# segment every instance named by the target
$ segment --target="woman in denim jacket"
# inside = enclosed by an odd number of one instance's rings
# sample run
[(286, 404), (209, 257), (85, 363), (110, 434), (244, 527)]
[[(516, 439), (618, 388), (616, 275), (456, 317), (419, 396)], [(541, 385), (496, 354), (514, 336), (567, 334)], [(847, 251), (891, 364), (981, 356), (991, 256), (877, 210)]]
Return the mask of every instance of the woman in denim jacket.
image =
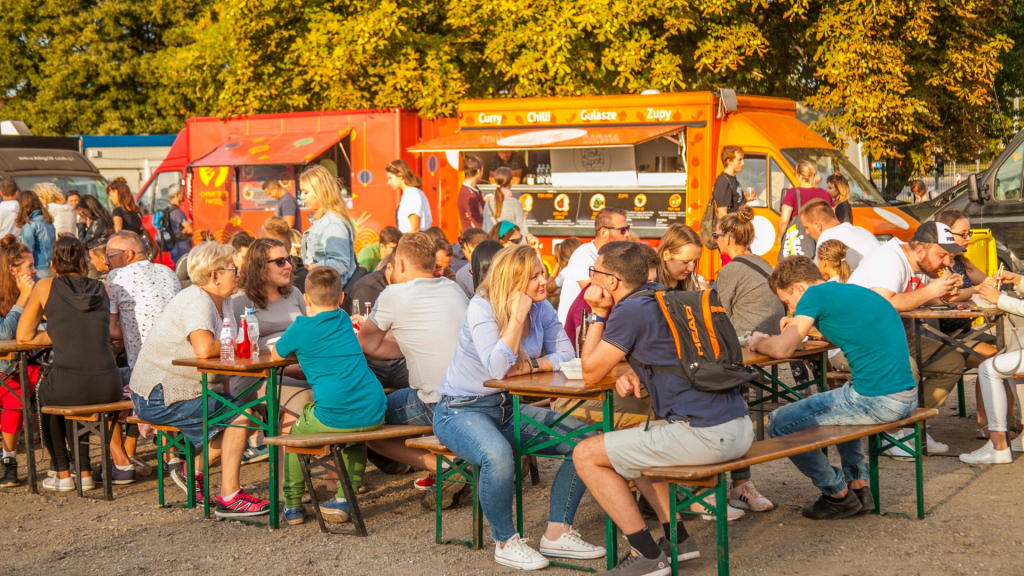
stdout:
[(16, 219), (16, 224), (20, 231), (20, 241), (30, 249), (34, 259), (38, 278), (46, 278), (51, 276), (51, 261), (53, 246), (56, 239), (56, 232), (53, 223), (53, 219), (36, 194), (31, 191), (22, 191), (19, 196), (19, 212)]
[(316, 266), (329, 266), (338, 271), (342, 278), (343, 285), (347, 283), (354, 273), (356, 266), (354, 244), (355, 226), (349, 215), (341, 191), (338, 179), (322, 166), (314, 165), (303, 172), (300, 178), (301, 198), (308, 208), (314, 212), (310, 219), (312, 224), (309, 230), (304, 233), (301, 252), (303, 263), (309, 270)]

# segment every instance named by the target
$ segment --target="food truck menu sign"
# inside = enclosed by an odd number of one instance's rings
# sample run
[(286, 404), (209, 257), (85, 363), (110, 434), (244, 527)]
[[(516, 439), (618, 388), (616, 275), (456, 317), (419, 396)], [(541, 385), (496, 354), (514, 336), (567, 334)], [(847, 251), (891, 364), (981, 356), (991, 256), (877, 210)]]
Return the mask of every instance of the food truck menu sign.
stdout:
[(635, 227), (665, 227), (676, 222), (685, 223), (684, 192), (628, 192), (606, 191), (599, 192), (561, 191), (531, 193), (523, 193), (518, 197), (525, 211), (527, 224), (533, 226), (577, 227), (592, 230), (596, 216), (604, 207), (616, 207), (626, 212), (628, 222)]
[(680, 106), (659, 106), (625, 107), (614, 108), (581, 107), (577, 109), (510, 111), (460, 112), (460, 127), (483, 128), (580, 125), (651, 124), (679, 123), (684, 121), (684, 108)]

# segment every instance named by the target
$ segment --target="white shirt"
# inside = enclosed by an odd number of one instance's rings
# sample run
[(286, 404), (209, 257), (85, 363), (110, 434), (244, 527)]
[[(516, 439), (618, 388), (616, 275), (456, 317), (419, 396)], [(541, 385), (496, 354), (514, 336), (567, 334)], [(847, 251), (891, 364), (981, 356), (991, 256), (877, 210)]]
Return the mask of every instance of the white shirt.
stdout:
[[(110, 271), (106, 281), (109, 291), (110, 313), (119, 315), (129, 366), (134, 367), (139, 353), (146, 338), (157, 319), (163, 312), (166, 306), (181, 289), (177, 276), (169, 267), (144, 260)], [(219, 330), (214, 334), (219, 338)]]
[(10, 234), (15, 234), (16, 230), (16, 219), (19, 209), (19, 203), (15, 200), (5, 200), (0, 203), (0, 238)]
[(381, 331), (391, 331), (407, 362), (410, 387), (416, 390), (421, 401), (427, 404), (437, 403), (440, 399), (438, 388), (453, 360), (469, 302), (462, 288), (447, 278), (418, 278), (407, 282), (389, 285), (379, 295), (369, 318)]
[[(823, 231), (817, 241), (817, 246), (821, 246), (826, 240), (840, 240), (847, 248), (846, 260), (852, 272), (856, 270), (864, 257), (865, 257), (881, 246), (876, 237), (865, 229), (848, 223), (842, 223), (834, 227)], [(817, 253), (814, 259), (818, 263)]]
[(863, 259), (858, 267), (849, 278), (848, 283), (857, 285), (870, 289), (881, 288), (897, 294), (912, 291), (920, 288), (930, 283), (930, 278), (923, 274), (915, 274), (902, 248), (904, 243), (897, 238), (893, 238), (873, 251)]
[[(404, 233), (424, 231), (432, 226), (432, 217), (428, 200), (420, 188), (410, 187), (404, 190), (398, 209), (397, 222), (399, 230)], [(420, 226), (419, 230), (412, 230), (409, 218), (412, 215), (418, 215), (420, 219)]]
[(563, 283), (560, 295), (558, 311), (559, 321), (564, 325), (570, 308), (581, 291), (579, 281), (589, 281), (589, 268), (595, 264), (598, 257), (598, 250), (591, 241), (579, 247), (572, 255), (566, 267), (562, 269)]

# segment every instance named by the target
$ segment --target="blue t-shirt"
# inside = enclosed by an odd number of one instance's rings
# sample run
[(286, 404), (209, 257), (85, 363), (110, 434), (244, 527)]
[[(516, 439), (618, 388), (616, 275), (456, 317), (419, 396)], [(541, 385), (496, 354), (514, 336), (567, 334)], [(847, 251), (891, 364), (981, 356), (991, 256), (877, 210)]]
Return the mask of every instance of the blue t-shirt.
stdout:
[(315, 404), (314, 415), (321, 423), (332, 428), (345, 429), (367, 427), (383, 421), (386, 408), (386, 397), (381, 385), (369, 368), (353, 329), (349, 315), (341, 310), (323, 312), (311, 317), (298, 316), (276, 344), (276, 353), (283, 357), (295, 354), (312, 389)]
[[(652, 366), (675, 366), (679, 361), (668, 321), (654, 297), (638, 297), (619, 301), (608, 319), (602, 340), (625, 352), (633, 369), (649, 392), (654, 412), (661, 418), (672, 421), (688, 420), (693, 427), (712, 427), (748, 415), (747, 406), (738, 389), (725, 393), (711, 393), (699, 391), (691, 387), (685, 379), (659, 371), (645, 372), (640, 364)], [(650, 283), (637, 290), (666, 289), (658, 284)]]
[(854, 391), (863, 396), (882, 396), (906, 391), (916, 386), (910, 365), (909, 350), (901, 319), (893, 306), (877, 292), (857, 285), (828, 282), (809, 287), (799, 301), (794, 316), (812, 317), (815, 326), (827, 340), (840, 348), (849, 363)]

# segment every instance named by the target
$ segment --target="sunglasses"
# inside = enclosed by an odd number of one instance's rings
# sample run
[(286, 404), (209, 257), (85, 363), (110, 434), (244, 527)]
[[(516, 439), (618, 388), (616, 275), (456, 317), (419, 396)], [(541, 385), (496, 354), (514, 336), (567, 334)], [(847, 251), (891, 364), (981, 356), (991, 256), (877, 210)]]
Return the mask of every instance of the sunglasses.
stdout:
[(717, 233), (712, 233), (712, 238), (716, 240), (727, 236), (731, 238), (735, 239), (733, 235), (730, 233), (719, 233), (715, 232)]
[(125, 253), (126, 252), (128, 252), (128, 250), (124, 250), (110, 253), (106, 253), (104, 257), (105, 261), (109, 262), (115, 257)]
[(284, 268), (291, 263), (291, 259), (288, 257), (283, 257), (275, 259), (268, 260), (268, 264), (275, 264), (279, 268)]
[(523, 239), (522, 235), (521, 237), (517, 238), (511, 238), (507, 240), (512, 243), (517, 245), (521, 243)]
[(614, 230), (618, 230), (621, 235), (625, 235), (631, 230), (631, 225), (627, 225), (623, 227), (615, 227), (607, 226), (601, 227), (604, 229)]
[(591, 278), (595, 274), (600, 274), (612, 277), (621, 282), (621, 279), (611, 273), (601, 271), (596, 269), (596, 268), (592, 266), (588, 268), (589, 275)]

